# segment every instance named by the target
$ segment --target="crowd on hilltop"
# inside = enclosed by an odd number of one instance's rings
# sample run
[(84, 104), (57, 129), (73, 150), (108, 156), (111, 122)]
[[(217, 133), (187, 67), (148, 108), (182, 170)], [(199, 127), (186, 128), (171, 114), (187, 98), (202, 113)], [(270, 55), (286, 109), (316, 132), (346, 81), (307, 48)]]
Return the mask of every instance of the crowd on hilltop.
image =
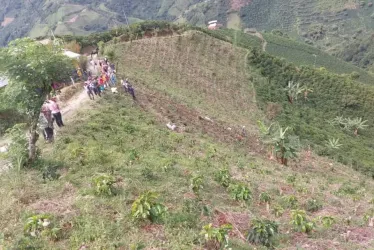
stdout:
[[(93, 100), (96, 95), (101, 97), (101, 93), (110, 87), (113, 93), (118, 93), (116, 86), (117, 84), (117, 76), (115, 66), (113, 63), (109, 63), (106, 57), (104, 60), (97, 60), (99, 61), (91, 60), (90, 63), (91, 67), (98, 73), (94, 76), (91, 71), (88, 71), (88, 76), (87, 81), (85, 81), (84, 87), (90, 99)], [(132, 96), (135, 101), (136, 98), (134, 89), (127, 78), (125, 81), (122, 78), (121, 83), (126, 93), (128, 93)]]
[[(95, 96), (101, 97), (103, 92), (110, 88), (112, 93), (118, 93), (117, 88), (117, 76), (115, 66), (112, 62), (111, 64), (106, 58), (103, 60), (90, 60), (90, 68), (94, 68), (95, 74), (90, 69), (84, 75), (85, 77), (84, 88), (90, 99), (94, 100)], [(56, 97), (52, 97), (44, 102), (41, 111), (39, 118), (39, 128), (44, 137), (47, 142), (53, 141), (54, 135), (54, 122), (56, 122), (57, 126), (60, 127), (64, 126), (62, 119), (61, 111), (57, 101)], [(134, 100), (136, 100), (134, 88), (127, 78), (126, 80), (121, 79), (121, 84), (124, 90), (124, 92), (130, 94)], [(77, 72), (80, 78), (83, 80), (83, 74), (78, 73), (82, 71), (78, 68)]]

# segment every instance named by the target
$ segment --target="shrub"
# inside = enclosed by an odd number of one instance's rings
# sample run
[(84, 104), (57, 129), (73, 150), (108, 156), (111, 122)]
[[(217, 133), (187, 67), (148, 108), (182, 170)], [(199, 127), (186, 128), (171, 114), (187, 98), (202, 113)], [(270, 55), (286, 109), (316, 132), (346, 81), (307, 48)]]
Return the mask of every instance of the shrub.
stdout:
[(228, 169), (221, 169), (220, 171), (216, 173), (215, 178), (216, 181), (220, 183), (223, 187), (229, 187), (229, 186), (231, 182), (231, 177)]
[(225, 249), (228, 247), (229, 243), (228, 238), (229, 240), (228, 232), (232, 229), (232, 225), (230, 224), (226, 224), (222, 225), (218, 228), (212, 226), (212, 224), (209, 224), (204, 226), (200, 234), (205, 236), (204, 237), (206, 242), (206, 245), (207, 249)]
[(100, 195), (104, 195), (111, 196), (115, 194), (114, 192), (114, 188), (113, 186), (115, 182), (115, 178), (113, 176), (107, 175), (101, 175), (94, 177), (92, 180), (95, 190), (95, 194)]
[(309, 221), (306, 217), (306, 212), (303, 210), (291, 210), (291, 220), (290, 224), (293, 225), (295, 231), (298, 232), (308, 233), (312, 232), (315, 227), (315, 223), (313, 221)]
[(322, 204), (319, 200), (313, 199), (311, 199), (306, 202), (305, 207), (308, 212), (315, 212), (321, 209), (322, 208)]
[(165, 216), (168, 208), (158, 201), (159, 194), (155, 192), (148, 191), (140, 195), (134, 202), (133, 201), (131, 215), (132, 213), (133, 218), (138, 219), (148, 219), (152, 222), (161, 221), (163, 220)]
[(252, 199), (252, 194), (250, 190), (246, 185), (238, 183), (239, 184), (231, 184), (229, 187), (230, 192), (233, 198), (234, 199), (238, 201), (248, 201)]
[(257, 219), (253, 220), (252, 225), (247, 238), (248, 241), (254, 244), (259, 244), (263, 245), (267, 247), (273, 247), (274, 243), (274, 239), (278, 233), (278, 225), (275, 221), (265, 220), (264, 220)]

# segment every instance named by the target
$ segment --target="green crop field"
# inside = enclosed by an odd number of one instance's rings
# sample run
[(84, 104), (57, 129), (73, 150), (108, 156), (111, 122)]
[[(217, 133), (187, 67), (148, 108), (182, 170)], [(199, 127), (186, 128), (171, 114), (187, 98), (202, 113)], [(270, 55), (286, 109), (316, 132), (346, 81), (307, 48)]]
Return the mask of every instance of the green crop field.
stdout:
[(264, 38), (268, 43), (266, 50), (269, 54), (283, 58), (284, 58), (288, 61), (300, 66), (304, 65), (307, 66), (323, 67), (332, 72), (339, 74), (349, 74), (356, 71), (360, 75), (359, 80), (365, 83), (372, 84), (374, 81), (374, 77), (366, 71), (349, 63), (343, 61), (311, 46), (293, 40), (269, 33), (263, 33)]

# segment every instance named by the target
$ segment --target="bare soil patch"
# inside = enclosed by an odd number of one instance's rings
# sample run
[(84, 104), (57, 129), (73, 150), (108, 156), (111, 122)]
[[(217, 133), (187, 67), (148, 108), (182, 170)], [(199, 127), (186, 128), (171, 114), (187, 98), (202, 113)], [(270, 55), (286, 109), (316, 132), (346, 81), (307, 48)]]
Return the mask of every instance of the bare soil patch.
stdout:
[(14, 21), (15, 18), (13, 18), (5, 17), (2, 23), (1, 22), (1, 26), (5, 27)]

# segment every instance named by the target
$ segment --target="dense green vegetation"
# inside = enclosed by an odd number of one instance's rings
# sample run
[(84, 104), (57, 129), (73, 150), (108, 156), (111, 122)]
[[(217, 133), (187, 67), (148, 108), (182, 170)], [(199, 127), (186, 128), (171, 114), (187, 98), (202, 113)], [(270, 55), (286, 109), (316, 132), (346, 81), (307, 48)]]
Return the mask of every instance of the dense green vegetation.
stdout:
[(312, 66), (317, 68), (324, 67), (329, 71), (338, 74), (350, 74), (354, 72), (359, 73), (359, 80), (365, 83), (372, 84), (374, 80), (373, 76), (364, 70), (360, 68), (354, 66), (349, 63), (344, 62), (312, 46), (298, 42), (294, 40), (284, 37), (270, 33), (264, 33), (263, 35), (265, 40), (268, 42), (266, 50), (269, 54), (279, 57), (284, 58), (288, 61), (293, 63), (299, 66), (303, 65), (307, 66)]
[[(249, 63), (257, 68), (262, 75), (268, 78), (267, 84), (255, 84), (260, 104), (265, 111), (269, 103), (277, 103), (281, 106), (282, 110), (275, 119), (285, 126), (292, 126), (294, 132), (303, 140), (305, 145), (312, 144), (314, 149), (321, 154), (331, 156), (347, 165), (351, 165), (356, 169), (366, 173), (374, 178), (374, 171), (372, 164), (374, 160), (374, 155), (370, 153), (373, 149), (374, 131), (372, 125), (373, 124), (374, 86), (361, 84), (347, 77), (338, 76), (323, 69), (315, 69), (308, 67), (302, 67), (298, 68), (291, 64), (277, 58), (261, 52), (254, 50), (249, 58)], [(345, 131), (328, 122), (339, 116), (352, 118), (361, 117), (368, 122), (369, 127), (361, 132), (360, 136), (355, 136), (352, 131)], [(307, 99), (301, 98), (291, 106), (284, 90), (290, 80), (312, 88), (314, 92), (308, 95)], [(339, 138), (342, 145), (339, 149), (328, 152), (325, 149), (326, 142), (332, 138)]]

